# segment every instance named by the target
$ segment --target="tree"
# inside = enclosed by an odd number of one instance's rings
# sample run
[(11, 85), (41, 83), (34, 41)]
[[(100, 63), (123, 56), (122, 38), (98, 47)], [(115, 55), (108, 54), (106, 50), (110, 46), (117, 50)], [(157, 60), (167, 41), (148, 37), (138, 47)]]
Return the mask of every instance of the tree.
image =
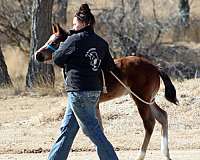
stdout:
[(107, 38), (111, 40), (110, 45), (114, 52), (112, 53), (114, 57), (118, 56), (122, 56), (131, 55), (136, 53), (140, 45), (142, 37), (144, 34), (144, 28), (143, 24), (142, 20), (143, 21), (140, 10), (140, 1), (138, 0), (121, 0), (119, 4), (115, 5), (117, 6), (110, 10), (104, 10), (98, 15), (97, 16), (97, 20), (100, 25), (96, 25), (97, 29), (100, 30), (104, 27), (106, 28), (106, 34), (112, 36)]
[[(1, 35), (0, 40), (2, 45), (7, 44), (19, 47), (20, 50), (28, 56), (30, 48), (31, 27), (31, 11), (32, 1), (28, 0), (14, 0), (16, 1), (10, 0), (1, 0), (0, 3), (0, 33)], [(59, 23), (65, 26), (67, 21), (67, 14), (68, 0), (56, 0), (54, 1), (53, 10), (53, 21), (57, 23)]]
[(122, 0), (122, 4), (124, 12), (124, 19), (122, 19), (124, 24), (123, 25), (123, 29), (125, 29), (127, 36), (125, 35), (123, 35), (123, 30), (122, 33), (121, 39), (122, 45), (122, 49), (125, 55), (130, 55), (136, 53), (141, 41), (142, 28), (144, 27), (140, 26), (141, 16), (140, 5), (140, 1), (138, 0)]
[(180, 24), (184, 27), (188, 27), (189, 25), (190, 10), (189, 0), (179, 0), (179, 6), (180, 20)]
[(30, 59), (28, 68), (28, 72), (26, 78), (26, 87), (31, 88), (39, 86), (43, 87), (46, 86), (54, 86), (55, 76), (54, 70), (52, 65), (51, 64), (47, 64), (39, 63), (38, 62), (34, 60), (34, 56), (35, 51), (45, 44), (49, 37), (51, 32), (51, 26), (52, 12), (53, 0), (35, 0), (33, 1), (32, 12), (32, 19), (31, 36), (31, 40)]
[(177, 20), (177, 25), (176, 23), (175, 28), (173, 36), (173, 41), (183, 41), (187, 40), (189, 31), (190, 29), (189, 21), (190, 13), (190, 9), (189, 0), (179, 0), (179, 16)]
[(11, 87), (12, 85), (12, 83), (10, 77), (8, 73), (6, 64), (5, 63), (4, 57), (0, 46), (0, 86), (1, 88), (4, 87), (2, 88), (7, 87)]
[(66, 26), (67, 20), (67, 14), (68, 0), (55, 0), (54, 2), (53, 17), (55, 23), (58, 23), (64, 26)]
[(2, 45), (6, 45), (8, 44), (10, 45), (19, 47), (23, 52), (28, 53), (30, 45), (30, 37), (31, 11), (31, 7), (32, 1), (28, 0), (15, 0), (17, 1), (9, 0), (1, 0), (0, 3), (0, 33), (1, 35), (0, 40)]

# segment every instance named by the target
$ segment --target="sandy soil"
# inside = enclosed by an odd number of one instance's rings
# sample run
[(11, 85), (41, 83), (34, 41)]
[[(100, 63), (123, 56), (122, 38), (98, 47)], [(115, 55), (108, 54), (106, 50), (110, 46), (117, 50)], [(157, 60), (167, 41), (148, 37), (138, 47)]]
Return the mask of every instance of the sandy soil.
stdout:
[[(6, 154), (0, 155), (0, 160), (46, 160), (48, 155), (47, 153), (42, 153), (40, 154)], [(172, 152), (171, 150), (171, 155), (172, 159), (179, 160), (199, 160), (200, 158), (200, 150), (173, 150)], [(69, 156), (69, 160), (99, 160), (96, 154), (96, 152), (71, 152)], [(120, 159), (121, 160), (134, 160), (134, 159), (137, 154), (137, 152), (135, 151), (117, 151), (117, 154)], [(145, 160), (162, 160), (163, 158), (159, 151), (148, 151)]]
[[(6, 96), (1, 93), (0, 98), (0, 160), (13, 160), (17, 159), (24, 160), (41, 160), (45, 159), (52, 144), (59, 133), (58, 129), (60, 124), (67, 99), (66, 97), (60, 96), (40, 96), (36, 95), (32, 96)], [(199, 80), (189, 80), (182, 82), (176, 82), (175, 84), (180, 104), (178, 107), (166, 101), (163, 96), (163, 89), (162, 87), (156, 99), (156, 100), (161, 107), (168, 112), (169, 120), (169, 146), (172, 159), (190, 160), (200, 160), (200, 132), (200, 91)], [(105, 131), (108, 138), (116, 149), (120, 159), (125, 160), (134, 159), (141, 144), (144, 136), (144, 131), (142, 122), (135, 105), (128, 95), (120, 98), (101, 104), (101, 109)], [(98, 159), (94, 151), (94, 146), (80, 130), (73, 145), (70, 160), (77, 160), (81, 159), (94, 160)], [(147, 159), (153, 159), (155, 160), (163, 158), (160, 152), (160, 126), (157, 122), (149, 145), (149, 149), (147, 155)]]

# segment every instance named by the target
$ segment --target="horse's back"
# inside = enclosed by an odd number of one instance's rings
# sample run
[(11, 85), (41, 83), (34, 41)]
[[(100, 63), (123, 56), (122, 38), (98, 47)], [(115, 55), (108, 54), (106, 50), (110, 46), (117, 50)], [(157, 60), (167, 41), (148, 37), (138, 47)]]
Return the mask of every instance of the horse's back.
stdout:
[[(158, 68), (154, 65), (148, 60), (143, 57), (133, 56), (126, 56), (128, 57), (124, 57), (116, 59), (115, 58), (116, 67), (118, 71), (117, 74), (123, 83), (129, 87), (130, 89), (143, 98), (151, 99), (153, 93), (153, 95), (158, 91), (160, 83), (159, 72)], [(108, 93), (101, 96), (101, 100), (104, 101), (119, 97), (123, 95), (128, 93), (126, 89), (109, 73), (107, 73), (105, 77), (106, 79), (106, 84), (108, 91)]]
[(142, 98), (146, 99), (150, 99), (155, 96), (155, 95), (159, 89), (160, 85), (160, 79), (159, 70), (157, 66), (156, 66), (151, 62), (145, 58), (144, 57), (130, 56), (128, 57), (126, 57), (126, 71), (125, 75), (127, 75), (127, 84), (131, 89), (131, 90), (135, 92)]

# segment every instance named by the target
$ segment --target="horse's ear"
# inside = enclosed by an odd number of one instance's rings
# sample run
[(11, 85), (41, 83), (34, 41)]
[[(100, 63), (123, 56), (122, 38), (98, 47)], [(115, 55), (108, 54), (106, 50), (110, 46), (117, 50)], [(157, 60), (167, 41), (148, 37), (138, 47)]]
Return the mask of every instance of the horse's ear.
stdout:
[(60, 34), (65, 34), (66, 33), (64, 29), (58, 24), (57, 25), (58, 31), (56, 31)]
[(59, 34), (60, 33), (59, 30), (58, 24), (56, 22), (55, 27), (55, 31), (57, 32), (54, 32)]
[(59, 28), (59, 24), (57, 22), (55, 25), (56, 31), (56, 33), (60, 34), (58, 33), (60, 33)]
[(57, 32), (57, 29), (55, 24), (52, 25), (52, 30), (53, 34)]

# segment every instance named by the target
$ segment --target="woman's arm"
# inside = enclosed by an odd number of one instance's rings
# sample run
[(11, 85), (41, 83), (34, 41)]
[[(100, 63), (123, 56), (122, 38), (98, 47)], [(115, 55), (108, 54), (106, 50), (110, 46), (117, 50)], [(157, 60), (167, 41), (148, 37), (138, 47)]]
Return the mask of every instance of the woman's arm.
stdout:
[(114, 60), (111, 55), (110, 53), (108, 44), (106, 42), (105, 55), (102, 62), (101, 67), (103, 70), (104, 71), (110, 71), (114, 70), (116, 66), (115, 65)]
[(76, 39), (75, 36), (69, 36), (64, 42), (60, 44), (59, 48), (53, 53), (53, 60), (55, 64), (62, 68), (64, 67), (64, 64), (66, 64), (69, 57), (73, 52), (75, 52), (76, 49), (75, 42)]

